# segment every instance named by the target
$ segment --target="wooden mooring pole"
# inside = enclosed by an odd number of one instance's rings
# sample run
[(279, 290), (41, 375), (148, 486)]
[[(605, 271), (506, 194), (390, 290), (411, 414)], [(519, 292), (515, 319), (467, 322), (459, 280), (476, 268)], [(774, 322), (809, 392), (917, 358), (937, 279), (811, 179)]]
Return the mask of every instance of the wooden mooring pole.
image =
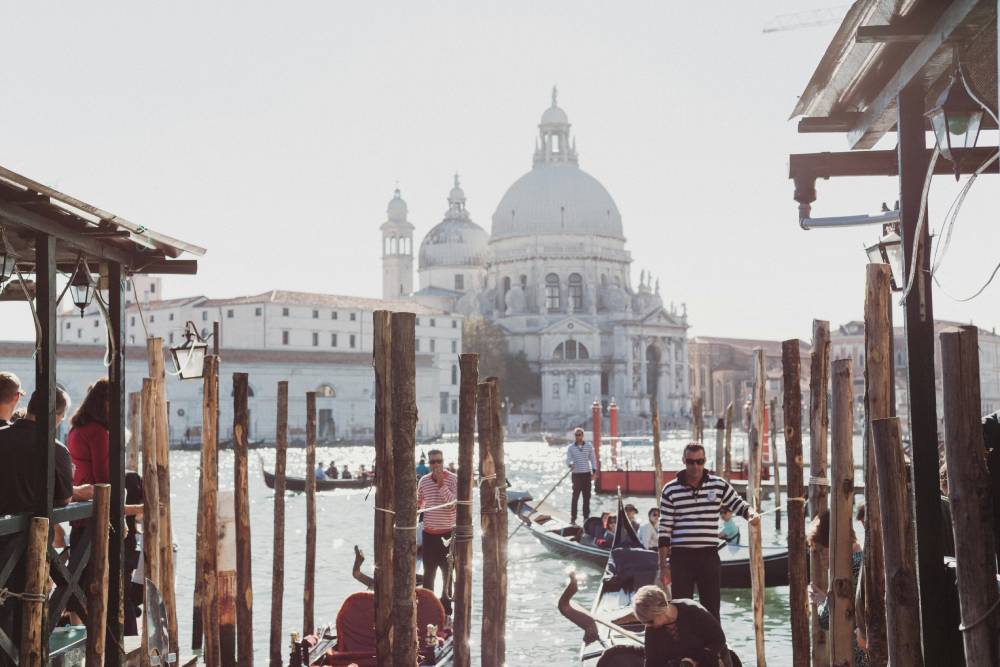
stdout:
[(417, 411), (415, 392), (415, 315), (411, 313), (394, 313), (391, 318), (391, 357), (393, 466), (395, 471), (393, 572), (395, 579), (393, 585), (393, 665), (415, 665), (417, 652), (415, 589), (416, 532), (417, 528), (415, 462), (414, 452)]
[[(747, 500), (755, 511), (760, 511), (761, 491), (761, 477), (763, 462), (763, 431), (765, 423), (766, 381), (764, 362), (764, 351), (756, 347), (753, 351), (753, 385), (751, 423), (749, 450), (750, 455)], [(761, 521), (749, 525), (750, 551), (750, 566), (753, 620), (756, 660), (757, 667), (766, 667), (766, 659), (764, 637), (764, 607), (765, 577), (762, 548)]]
[(735, 408), (734, 402), (731, 401), (727, 406), (725, 412), (725, 431), (724, 454), (724, 459), (722, 476), (728, 481), (731, 479), (732, 471), (732, 440), (733, 424)]
[(24, 592), (36, 597), (32, 599), (22, 599), (21, 604), (22, 622), (20, 642), (20, 652), (18, 666), (23, 667), (42, 667), (48, 663), (48, 647), (43, 644), (44, 635), (43, 630), (45, 602), (49, 572), (48, 561), (46, 556), (49, 537), (49, 523), (46, 517), (32, 517), (27, 533), (27, 546), (25, 558), (25, 577)]
[(233, 667), (237, 666), (236, 645), (237, 614), (236, 609), (237, 585), (237, 543), (236, 539), (237, 529), (236, 525), (234, 492), (230, 489), (218, 493), (218, 530), (217, 583), (219, 623), (220, 658), (222, 667)]
[(497, 485), (502, 482), (497, 476), (497, 466), (493, 456), (494, 448), (492, 443), (495, 425), (491, 415), (494, 396), (495, 385), (488, 382), (481, 382), (478, 386), (477, 402), (479, 442), (480, 498), (482, 540), (482, 567), (483, 605), (480, 649), (482, 667), (499, 667), (497, 651), (497, 635), (499, 631), (499, 608), (497, 541), (499, 537), (497, 531)]
[(455, 564), (454, 639), (456, 667), (471, 667), (470, 640), (472, 612), (473, 534), (472, 509), (471, 505), (474, 467), (473, 460), (475, 444), (478, 372), (478, 354), (462, 354), (459, 358), (461, 374), (459, 401), (458, 504), (456, 510), (455, 547)]
[(651, 399), (651, 416), (653, 440), (654, 485), (655, 493), (655, 497), (659, 498), (664, 485), (663, 472), (660, 423), (658, 405), (658, 398), (654, 395)]
[(887, 654), (890, 665), (923, 666), (920, 630), (920, 614), (918, 594), (915, 537), (912, 520), (899, 520), (912, 514), (908, 484), (908, 471), (903, 450), (899, 420), (895, 417), (872, 420), (871, 425), (879, 487), (886, 589), (885, 605), (887, 620)]
[(504, 446), (504, 436), (501, 415), (501, 389), (496, 378), (487, 378), (487, 383), (491, 385), (491, 394), (492, 402), (491, 409), (493, 425), (490, 441), (492, 459), (496, 477), (496, 504), (497, 510), (493, 520), (495, 532), (496, 554), (496, 617), (494, 625), (495, 631), (495, 657), (497, 665), (504, 665), (506, 661), (506, 625), (508, 582), (507, 577), (507, 545), (508, 525), (506, 472)]
[(985, 462), (985, 450), (980, 416), (981, 400), (978, 335), (976, 326), (962, 326), (940, 333), (943, 383), (943, 401), (945, 424), (945, 450), (948, 475), (949, 498), (951, 503), (965, 659), (968, 667), (984, 667), (998, 664), (997, 642), (999, 624), (997, 619), (998, 591), (996, 583), (997, 573), (991, 485)]
[(855, 590), (852, 571), (854, 483), (853, 448), (853, 404), (851, 359), (839, 359), (832, 362), (831, 449), (831, 499), (829, 548), (830, 552), (830, 667), (854, 666), (853, 641), (855, 617)]
[(178, 640), (171, 509), (169, 455), (169, 411), (166, 390), (166, 380), (163, 345), (162, 338), (152, 337), (147, 339), (147, 354), (149, 375), (156, 383), (156, 463), (159, 505), (159, 542), (161, 577), (159, 588), (166, 612), (170, 651), (177, 656), (179, 650)]
[(86, 667), (103, 667), (105, 651), (109, 572), (108, 559), (110, 516), (110, 499), (111, 487), (107, 484), (95, 484), (94, 491), (90, 526), (92, 538), (92, 548), (87, 575), (87, 617), (86, 621), (87, 633)]
[[(810, 448), (809, 517), (814, 519), (827, 509), (829, 488), (827, 457), (827, 448), (829, 424), (828, 402), (830, 337), (828, 321), (813, 320), (812, 348), (810, 358), (810, 394), (809, 417)], [(828, 661), (829, 649), (825, 630), (820, 627), (818, 613), (812, 615), (812, 655), (814, 664), (824, 664)], [(810, 582), (821, 590), (828, 590), (828, 570), (824, 567), (819, 549), (812, 549), (810, 553)]]
[(306, 500), (306, 527), (303, 605), (303, 635), (309, 635), (315, 632), (314, 608), (315, 590), (316, 546), (316, 392), (306, 392), (306, 465), (305, 478)]
[(773, 489), (775, 512), (775, 530), (781, 532), (782, 516), (782, 512), (781, 508), (782, 500), (780, 474), (780, 461), (779, 452), (777, 446), (777, 398), (772, 398), (770, 402), (769, 423), (770, 452), (773, 469)]
[(221, 667), (220, 644), (220, 617), (217, 572), (219, 541), (218, 512), (218, 459), (217, 455), (218, 401), (218, 378), (219, 358), (214, 355), (208, 355), (205, 360), (203, 376), (203, 392), (200, 472), (199, 491), (199, 508), (196, 562), (196, 575), (200, 585), (200, 611), (198, 618), (200, 627), (194, 630), (198, 643), (204, 634), (203, 660), (207, 667)]
[(233, 373), (234, 423), (233, 427), (234, 475), (234, 510), (236, 521), (236, 576), (237, 656), (239, 667), (253, 667), (252, 585), (251, 562), (251, 535), (249, 509), (248, 472), (248, 431), (249, 425), (248, 402), (248, 375), (244, 373)]
[(279, 381), (277, 387), (276, 448), (274, 495), (274, 523), (271, 601), (271, 616), (269, 650), (269, 667), (282, 667), (283, 663), (282, 653), (284, 648), (282, 629), (284, 582), (285, 494), (286, 484), (286, 468), (288, 421), (288, 381)]
[[(144, 576), (159, 589), (160, 576), (159, 559), (159, 486), (157, 482), (157, 472), (156, 421), (157, 417), (156, 394), (156, 380), (144, 377), (142, 384), (142, 417), (143, 479), (147, 481), (144, 485), (143, 535), (142, 546), (144, 569)], [(148, 639), (146, 632), (140, 632), (143, 667), (149, 667)]]
[(799, 339), (791, 339), (782, 342), (783, 398), (783, 415), (787, 478), (787, 496), (788, 530), (786, 538), (789, 556), (788, 564), (789, 580), (789, 615), (791, 626), (792, 667), (809, 667), (810, 659), (808, 579), (805, 528), (805, 490), (803, 482), (802, 418), (801, 369)]
[(374, 581), (376, 642), (377, 667), (392, 667), (393, 653), (393, 591), (394, 579), (393, 558), (394, 490), (395, 480), (393, 458), (393, 441), (392, 380), (391, 311), (380, 310), (373, 313), (373, 350), (375, 377), (375, 414), (374, 435), (376, 476), (374, 530)]
[(695, 442), (703, 442), (702, 400), (701, 395), (692, 397), (692, 416), (691, 439)]
[(715, 453), (714, 466), (716, 473), (721, 476), (723, 473), (724, 459), (725, 420), (721, 418), (717, 420), (715, 430)]
[(141, 428), (141, 392), (132, 392), (128, 394), (129, 408), (129, 437), (127, 442), (126, 459), (126, 470), (139, 471), (139, 464), (138, 453)]
[[(873, 420), (895, 416), (894, 334), (892, 322), (891, 277), (888, 264), (868, 264), (866, 272), (865, 317), (865, 446), (863, 459), (865, 490), (864, 592), (865, 608), (864, 618), (857, 619), (858, 626), (864, 626), (870, 667), (885, 667), (889, 661), (886, 630), (886, 588), (880, 495), (871, 424)], [(911, 516), (910, 511), (892, 517)]]

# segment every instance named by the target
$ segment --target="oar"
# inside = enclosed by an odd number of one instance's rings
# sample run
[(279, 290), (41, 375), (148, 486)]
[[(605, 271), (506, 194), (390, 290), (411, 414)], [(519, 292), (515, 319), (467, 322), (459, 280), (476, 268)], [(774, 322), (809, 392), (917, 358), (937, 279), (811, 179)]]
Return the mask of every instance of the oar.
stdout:
[[(551, 494), (569, 475), (573, 471), (571, 466), (567, 471), (545, 495), (542, 499), (535, 507), (540, 507)], [(508, 537), (508, 540), (511, 539), (526, 522), (522, 521)], [(527, 519), (530, 523), (530, 515)]]

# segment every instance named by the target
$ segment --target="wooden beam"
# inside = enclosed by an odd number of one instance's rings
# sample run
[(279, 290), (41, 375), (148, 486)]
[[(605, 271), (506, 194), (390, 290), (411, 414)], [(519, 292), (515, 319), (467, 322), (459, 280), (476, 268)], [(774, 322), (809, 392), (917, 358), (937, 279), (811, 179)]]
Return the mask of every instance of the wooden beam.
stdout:
[[(40, 506), (34, 508), (35, 516), (51, 517), (53, 502), (56, 423), (55, 419), (56, 389), (56, 339), (57, 325), (55, 242), (53, 237), (40, 233), (35, 238), (36, 285), (36, 309), (38, 321), (38, 353), (36, 360), (35, 390), (39, 392), (44, 408), (41, 414), (37, 415), (36, 429), (39, 451), (43, 452), (42, 462), (44, 486)], [(47, 635), (43, 639), (49, 641)]]
[(899, 42), (916, 43), (924, 39), (928, 33), (927, 29), (921, 29), (915, 26), (883, 25), (867, 25), (858, 27), (855, 39), (856, 43), (895, 43)]
[(82, 234), (55, 220), (7, 201), (0, 201), (0, 220), (7, 220), (34, 232), (45, 234), (73, 247), (82, 252), (90, 258), (114, 261), (127, 265), (143, 263), (135, 261), (137, 257), (121, 249)]
[(934, 79), (952, 65), (951, 52), (943, 53), (942, 49), (952, 34), (979, 4), (988, 5), (988, 0), (954, 0), (939, 18), (926, 36), (918, 44), (877, 95), (872, 100), (848, 133), (848, 143), (852, 149), (871, 148), (896, 122), (895, 106), (898, 95), (919, 75), (925, 79)]
[(193, 275), (197, 274), (198, 266), (198, 260), (171, 260), (158, 258), (154, 258), (149, 260), (138, 260), (132, 269), (132, 273), (141, 274), (182, 275)]
[(845, 112), (841, 113), (832, 113), (828, 116), (803, 117), (798, 121), (797, 131), (800, 133), (820, 133), (847, 132), (857, 120), (860, 115), (860, 112)]
[[(868, 151), (828, 152), (789, 155), (789, 179), (873, 176), (895, 176), (899, 174), (897, 150), (873, 150)], [(960, 162), (962, 173), (971, 173), (996, 152), (998, 147), (984, 146), (967, 149), (956, 149), (955, 153)], [(951, 162), (940, 158), (935, 165), (935, 174), (954, 174), (954, 168)], [(930, 159), (932, 150), (925, 148), (922, 163), (925, 169), (921, 176), (926, 173), (926, 166)], [(1000, 173), (998, 162), (994, 162), (984, 173)]]

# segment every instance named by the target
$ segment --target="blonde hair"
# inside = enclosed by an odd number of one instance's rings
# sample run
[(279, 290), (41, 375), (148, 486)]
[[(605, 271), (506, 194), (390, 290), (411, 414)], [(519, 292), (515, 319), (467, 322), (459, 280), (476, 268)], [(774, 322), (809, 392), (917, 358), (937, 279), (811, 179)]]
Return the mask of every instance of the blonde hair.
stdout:
[(638, 621), (642, 623), (649, 623), (658, 615), (664, 612), (668, 609), (669, 602), (667, 597), (663, 590), (654, 585), (647, 585), (639, 588), (633, 600), (633, 611)]

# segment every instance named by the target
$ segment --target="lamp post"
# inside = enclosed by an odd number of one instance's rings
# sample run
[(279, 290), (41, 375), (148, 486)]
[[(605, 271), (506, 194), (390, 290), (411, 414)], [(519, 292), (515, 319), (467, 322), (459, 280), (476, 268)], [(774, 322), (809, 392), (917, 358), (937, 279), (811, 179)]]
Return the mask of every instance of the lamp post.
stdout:
[(203, 378), (205, 356), (207, 352), (207, 346), (206, 339), (202, 338), (193, 322), (188, 321), (185, 326), (185, 341), (180, 345), (171, 347), (170, 351), (179, 376), (182, 380)]
[(974, 147), (978, 138), (984, 111), (984, 107), (967, 80), (961, 65), (957, 65), (947, 85), (938, 98), (934, 107), (925, 113), (932, 126), (940, 154), (954, 164), (956, 181), (960, 174), (960, 162), (953, 149)]
[(888, 223), (883, 226), (882, 235), (878, 242), (866, 247), (866, 253), (871, 263), (884, 263), (890, 265), (891, 287), (893, 291), (901, 291), (905, 282), (903, 278), (903, 257), (902, 240), (899, 233), (898, 223)]

